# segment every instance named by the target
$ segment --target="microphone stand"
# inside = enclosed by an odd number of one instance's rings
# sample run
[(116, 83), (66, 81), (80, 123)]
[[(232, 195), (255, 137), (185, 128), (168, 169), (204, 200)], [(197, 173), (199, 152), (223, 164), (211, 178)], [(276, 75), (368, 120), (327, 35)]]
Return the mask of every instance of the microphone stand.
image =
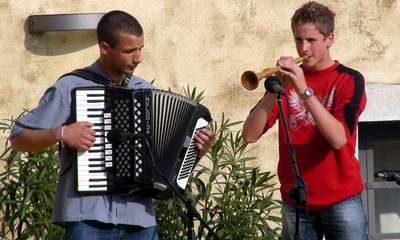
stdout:
[(146, 145), (149, 150), (150, 155), (150, 159), (145, 156), (144, 158), (146, 162), (150, 165), (152, 169), (156, 171), (159, 176), (164, 180), (176, 196), (183, 202), (187, 209), (187, 224), (186, 222), (187, 228), (187, 240), (195, 240), (194, 221), (195, 216), (206, 228), (211, 234), (215, 239), (219, 240), (219, 238), (216, 234), (200, 215), (196, 209), (192, 206), (193, 201), (194, 200), (190, 199), (184, 191), (179, 191), (171, 182), (166, 176), (164, 176), (157, 166), (155, 166), (153, 153), (152, 153), (148, 139), (142, 136), (146, 143)]
[(306, 191), (306, 187), (305, 183), (301, 177), (299, 171), (296, 158), (296, 154), (291, 141), (287, 125), (287, 121), (283, 112), (282, 105), (281, 93), (278, 93), (277, 99), (279, 110), (279, 117), (283, 124), (284, 129), (285, 139), (288, 145), (288, 149), (291, 162), (292, 172), (294, 176), (294, 187), (289, 190), (289, 198), (294, 199), (295, 201), (296, 215), (296, 219), (295, 240), (299, 239), (300, 215), (300, 211), (302, 206), (306, 206), (307, 202)]

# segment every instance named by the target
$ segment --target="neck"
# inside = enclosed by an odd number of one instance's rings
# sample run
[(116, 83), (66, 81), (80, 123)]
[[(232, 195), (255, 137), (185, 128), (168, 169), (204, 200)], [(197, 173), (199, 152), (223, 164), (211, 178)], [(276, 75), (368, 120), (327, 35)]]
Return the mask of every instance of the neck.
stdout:
[(100, 57), (98, 63), (99, 61), (99, 65), (104, 74), (111, 79), (111, 81), (115, 83), (116, 85), (120, 85), (123, 80), (125, 74), (123, 73), (116, 72), (107, 64), (106, 60)]

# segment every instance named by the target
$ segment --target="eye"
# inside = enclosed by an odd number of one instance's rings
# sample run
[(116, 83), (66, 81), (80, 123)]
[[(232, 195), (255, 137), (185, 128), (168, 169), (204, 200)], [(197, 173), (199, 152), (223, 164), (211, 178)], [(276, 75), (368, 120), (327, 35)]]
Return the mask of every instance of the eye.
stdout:
[(302, 42), (302, 39), (298, 38), (297, 38), (294, 40), (298, 43)]

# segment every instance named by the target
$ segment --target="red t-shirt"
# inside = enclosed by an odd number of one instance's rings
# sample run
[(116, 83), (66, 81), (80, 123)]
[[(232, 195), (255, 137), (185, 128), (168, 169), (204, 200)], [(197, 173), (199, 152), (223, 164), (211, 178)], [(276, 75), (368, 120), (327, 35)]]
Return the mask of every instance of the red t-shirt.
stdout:
[[(290, 136), (295, 151), (300, 174), (306, 184), (307, 190), (307, 201), (309, 208), (315, 210), (324, 208), (357, 194), (363, 190), (363, 183), (360, 173), (360, 165), (355, 156), (355, 150), (358, 120), (361, 113), (365, 109), (366, 100), (363, 76), (358, 72), (335, 61), (333, 65), (326, 69), (318, 72), (311, 72), (304, 69), (306, 84), (313, 89), (315, 95), (327, 110), (331, 114), (343, 124), (348, 144), (338, 150), (333, 149), (317, 128), (311, 114), (293, 88), (289, 86), (285, 90), (287, 97), (282, 99), (283, 110), (288, 122)], [(285, 139), (282, 121), (279, 121), (279, 152), (278, 175), (281, 185), (282, 200), (292, 203), (288, 196), (288, 191), (293, 187), (294, 177), (291, 168), (291, 161), (288, 151), (288, 146)], [(272, 127), (279, 117), (278, 107), (276, 103), (266, 123), (265, 131)]]

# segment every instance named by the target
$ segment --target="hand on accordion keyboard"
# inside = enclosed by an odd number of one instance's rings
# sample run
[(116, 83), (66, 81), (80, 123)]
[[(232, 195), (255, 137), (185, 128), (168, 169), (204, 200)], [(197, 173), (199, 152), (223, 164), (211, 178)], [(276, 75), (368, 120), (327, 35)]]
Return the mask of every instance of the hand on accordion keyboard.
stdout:
[(69, 147), (77, 149), (79, 151), (86, 151), (94, 144), (95, 138), (95, 132), (92, 128), (91, 130), (92, 124), (88, 122), (78, 122), (69, 125), (65, 125), (63, 128), (62, 139), (63, 143), (69, 146)]
[(211, 131), (207, 128), (203, 128), (195, 134), (194, 139), (196, 141), (196, 145), (198, 153), (198, 158), (200, 158), (205, 155), (205, 154), (211, 147), (214, 141), (214, 136)]

